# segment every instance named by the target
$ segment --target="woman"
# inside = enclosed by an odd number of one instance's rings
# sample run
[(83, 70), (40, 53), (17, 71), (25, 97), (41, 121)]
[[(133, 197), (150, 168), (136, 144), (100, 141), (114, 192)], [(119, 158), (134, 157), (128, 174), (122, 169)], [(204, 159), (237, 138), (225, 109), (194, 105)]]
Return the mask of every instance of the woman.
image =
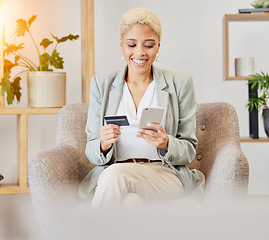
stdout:
[[(155, 200), (172, 199), (188, 195), (204, 181), (203, 175), (197, 170), (190, 171), (186, 166), (195, 156), (195, 148), (198, 142), (195, 135), (196, 125), (196, 104), (192, 78), (186, 75), (159, 69), (153, 65), (160, 48), (161, 30), (161, 23), (156, 14), (149, 10), (142, 8), (138, 8), (129, 11), (122, 16), (120, 27), (120, 44), (124, 59), (127, 65), (122, 71), (104, 76), (93, 77), (91, 84), (90, 103), (86, 131), (88, 138), (85, 152), (88, 159), (96, 166), (81, 183), (79, 193), (81, 197), (92, 199), (91, 205), (95, 207), (104, 206), (120, 206), (129, 201), (151, 202)], [(142, 109), (146, 107), (164, 107), (164, 113), (161, 124), (151, 123), (150, 125), (158, 131), (137, 128), (141, 115)], [(112, 124), (105, 124), (104, 117), (110, 115), (126, 115), (131, 126), (123, 127)]]

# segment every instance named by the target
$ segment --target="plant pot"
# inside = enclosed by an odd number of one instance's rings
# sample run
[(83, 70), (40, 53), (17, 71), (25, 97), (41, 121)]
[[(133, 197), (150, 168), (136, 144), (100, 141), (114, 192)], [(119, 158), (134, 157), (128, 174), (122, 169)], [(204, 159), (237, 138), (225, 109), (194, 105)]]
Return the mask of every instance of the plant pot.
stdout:
[(263, 110), (262, 116), (263, 116), (264, 129), (267, 136), (269, 137), (269, 111), (268, 107), (265, 107)]
[(248, 76), (255, 73), (255, 62), (254, 58), (236, 58), (235, 61), (235, 76)]
[(55, 72), (38, 71), (34, 72), (27, 72), (28, 96), (28, 107), (61, 107), (65, 105), (66, 101), (66, 72)]

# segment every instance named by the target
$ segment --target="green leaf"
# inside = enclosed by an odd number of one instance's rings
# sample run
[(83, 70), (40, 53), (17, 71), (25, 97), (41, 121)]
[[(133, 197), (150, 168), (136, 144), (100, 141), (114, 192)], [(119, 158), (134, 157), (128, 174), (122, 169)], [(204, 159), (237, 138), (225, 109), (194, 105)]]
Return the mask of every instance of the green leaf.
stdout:
[(257, 86), (258, 82), (254, 80), (250, 83), (251, 87), (251, 91), (252, 90)]
[(262, 8), (265, 1), (266, 0), (256, 0), (255, 2), (251, 4), (253, 7), (258, 8)]
[(63, 58), (59, 56), (59, 53), (55, 50), (57, 49), (55, 49), (52, 54), (50, 60), (50, 64), (56, 68), (57, 69), (63, 69), (63, 62), (64, 64)]
[(17, 22), (17, 27), (14, 34), (16, 37), (23, 36), (24, 36), (25, 32), (28, 31), (27, 23), (26, 21), (22, 19), (19, 19), (15, 22)]
[(15, 63), (16, 63), (20, 60), (20, 56), (16, 55), (15, 58)]
[(19, 50), (24, 48), (23, 45), (23, 43), (19, 44), (21, 45), (9, 44), (5, 43), (6, 48), (3, 52), (5, 57), (5, 54), (9, 55), (11, 53), (17, 52)]
[(7, 59), (4, 59), (4, 73), (10, 73), (12, 68), (19, 65), (18, 64), (17, 62), (13, 63)]
[(48, 38), (44, 38), (40, 43), (40, 45), (44, 47), (44, 50), (50, 45), (54, 42), (52, 40), (51, 42)]
[(20, 83), (21, 77), (16, 77), (18, 78), (15, 78), (13, 82), (12, 81), (11, 85), (13, 89), (13, 93), (15, 96), (17, 100), (17, 102), (19, 102), (21, 97), (21, 94), (20, 89), (21, 91)]
[(3, 78), (2, 79), (0, 83), (0, 86), (2, 86), (1, 91), (1, 95), (4, 96), (6, 92), (6, 95), (7, 93), (6, 100), (8, 104), (12, 104), (14, 100), (14, 96), (13, 89), (11, 82), (9, 81), (10, 77), (10, 73), (6, 72), (8, 73), (5, 73)]
[(79, 37), (79, 35), (74, 35), (70, 34), (67, 36), (65, 36), (61, 38), (60, 39), (52, 34), (51, 34), (53, 38), (57, 41), (58, 44), (64, 42), (66, 42), (68, 40), (72, 41), (78, 39)]
[(50, 57), (48, 53), (45, 53), (40, 56), (41, 67), (40, 65), (38, 69), (41, 71), (49, 71), (49, 66), (51, 57)]
[(269, 1), (267, 1), (263, 4), (263, 8), (268, 8), (269, 6)]
[(30, 26), (35, 20), (37, 16), (38, 15), (33, 15), (28, 21), (28, 29)]

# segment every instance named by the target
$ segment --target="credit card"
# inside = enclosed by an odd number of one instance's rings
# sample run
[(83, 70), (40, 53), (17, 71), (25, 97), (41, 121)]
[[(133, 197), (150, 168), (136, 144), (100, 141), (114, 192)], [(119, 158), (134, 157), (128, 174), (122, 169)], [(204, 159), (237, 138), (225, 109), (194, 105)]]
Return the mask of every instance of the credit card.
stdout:
[(107, 124), (114, 124), (120, 126), (128, 126), (130, 125), (128, 120), (127, 117), (128, 116), (123, 115), (125, 116), (105, 116), (104, 118)]

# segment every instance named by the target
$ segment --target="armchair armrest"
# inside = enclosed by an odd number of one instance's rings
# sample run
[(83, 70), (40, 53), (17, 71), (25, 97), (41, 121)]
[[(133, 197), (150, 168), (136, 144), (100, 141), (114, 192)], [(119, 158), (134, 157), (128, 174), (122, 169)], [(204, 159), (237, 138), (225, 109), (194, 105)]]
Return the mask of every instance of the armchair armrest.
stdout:
[(78, 149), (67, 145), (57, 146), (47, 151), (39, 153), (32, 158), (29, 164), (28, 177), (31, 195), (34, 204), (38, 204), (39, 202), (60, 200), (58, 201), (72, 201), (76, 199), (77, 187), (81, 181), (91, 169), (93, 166), (87, 159), (84, 153), (81, 153)]
[(212, 168), (209, 172), (206, 182), (206, 199), (233, 199), (239, 197), (246, 196), (248, 187), (249, 168), (248, 161), (241, 149), (239, 145), (235, 144), (225, 144), (220, 147), (215, 153), (212, 160), (213, 161)]

